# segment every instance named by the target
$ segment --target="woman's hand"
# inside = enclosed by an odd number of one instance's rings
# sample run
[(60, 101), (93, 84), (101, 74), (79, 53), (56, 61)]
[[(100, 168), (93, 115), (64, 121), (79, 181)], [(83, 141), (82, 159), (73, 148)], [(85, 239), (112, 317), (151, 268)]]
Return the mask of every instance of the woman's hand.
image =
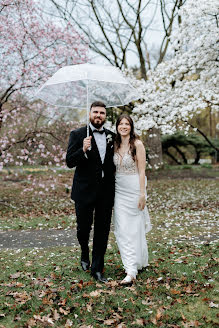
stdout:
[(145, 208), (146, 203), (145, 194), (141, 194), (139, 199), (138, 206), (139, 209), (142, 210)]

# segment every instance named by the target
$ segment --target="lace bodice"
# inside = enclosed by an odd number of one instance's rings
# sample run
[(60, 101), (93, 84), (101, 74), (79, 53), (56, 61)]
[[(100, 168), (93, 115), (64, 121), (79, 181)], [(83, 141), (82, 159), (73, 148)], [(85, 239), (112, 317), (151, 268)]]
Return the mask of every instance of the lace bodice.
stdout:
[(114, 163), (116, 167), (116, 173), (129, 174), (134, 174), (138, 173), (138, 171), (136, 163), (133, 159), (131, 155), (132, 154), (127, 153), (122, 157), (119, 153), (115, 152), (113, 157)]

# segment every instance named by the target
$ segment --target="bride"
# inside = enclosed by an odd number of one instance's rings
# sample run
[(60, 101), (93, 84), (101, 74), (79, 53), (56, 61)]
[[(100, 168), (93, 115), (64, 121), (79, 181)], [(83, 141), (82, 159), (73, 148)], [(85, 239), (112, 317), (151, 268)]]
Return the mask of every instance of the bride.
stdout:
[(145, 150), (143, 144), (138, 138), (134, 132), (134, 128), (133, 121), (130, 116), (123, 114), (118, 118), (116, 125), (117, 134), (115, 141), (114, 163), (116, 167), (115, 204), (114, 202), (114, 221), (115, 231), (114, 231), (124, 268), (127, 276), (121, 282), (122, 285), (129, 285), (134, 281), (139, 270), (148, 266), (148, 252), (145, 234), (151, 230), (150, 220), (146, 204), (146, 182), (145, 171), (146, 161)]

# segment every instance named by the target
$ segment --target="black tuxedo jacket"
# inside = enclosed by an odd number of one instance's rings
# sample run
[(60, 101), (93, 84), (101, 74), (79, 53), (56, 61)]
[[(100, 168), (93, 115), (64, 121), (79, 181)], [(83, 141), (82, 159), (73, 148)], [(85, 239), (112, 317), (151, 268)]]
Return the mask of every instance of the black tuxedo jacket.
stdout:
[[(87, 158), (85, 156), (83, 149), (83, 140), (87, 135), (87, 127), (83, 127), (76, 130), (71, 131), (69, 141), (66, 158), (67, 167), (71, 168), (76, 167), (73, 182), (71, 195), (71, 199), (82, 204), (86, 205), (96, 201), (100, 190), (104, 190), (102, 197), (106, 200), (108, 204), (113, 204), (115, 189), (115, 167), (113, 163), (114, 143), (115, 134), (109, 130), (105, 128), (106, 138), (106, 151), (104, 163), (102, 163), (92, 130), (88, 134), (92, 136), (91, 143), (91, 150), (86, 152)], [(104, 172), (104, 176), (102, 179), (102, 170)]]

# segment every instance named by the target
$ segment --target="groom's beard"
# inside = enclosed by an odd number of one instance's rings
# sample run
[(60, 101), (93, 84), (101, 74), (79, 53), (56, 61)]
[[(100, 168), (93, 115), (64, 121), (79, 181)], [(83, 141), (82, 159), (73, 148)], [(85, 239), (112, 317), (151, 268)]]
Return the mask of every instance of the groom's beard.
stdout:
[(100, 121), (102, 120), (99, 121), (101, 122), (95, 122), (95, 119), (90, 119), (91, 124), (97, 129), (99, 129), (104, 125), (105, 121), (105, 120)]

